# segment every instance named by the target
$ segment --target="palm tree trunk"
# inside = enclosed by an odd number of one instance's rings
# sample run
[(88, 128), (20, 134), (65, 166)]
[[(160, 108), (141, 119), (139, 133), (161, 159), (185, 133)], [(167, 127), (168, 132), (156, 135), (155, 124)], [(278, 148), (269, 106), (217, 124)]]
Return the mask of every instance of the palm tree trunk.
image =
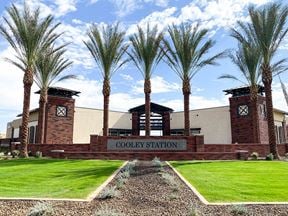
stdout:
[(23, 80), (24, 88), (24, 98), (23, 103), (22, 122), (21, 142), (21, 146), (20, 157), (28, 158), (28, 148), (27, 150), (28, 142), (28, 129), (29, 115), (30, 103), (31, 87), (33, 83), (33, 73), (31, 69), (27, 69), (25, 72)]
[(104, 78), (103, 85), (103, 91), (102, 91), (104, 98), (104, 102), (103, 107), (104, 105), (103, 122), (103, 136), (108, 136), (108, 130), (109, 114), (109, 104), (110, 88), (110, 82), (108, 78)]
[(151, 132), (150, 123), (150, 100), (151, 88), (151, 84), (150, 79), (145, 79), (144, 87), (145, 99), (145, 136), (150, 136), (150, 130)]
[(277, 146), (275, 133), (274, 116), (273, 108), (272, 95), (272, 90), (271, 86), (272, 82), (272, 74), (271, 69), (269, 65), (263, 65), (262, 68), (262, 79), (264, 86), (265, 93), (266, 99), (267, 116), (268, 128), (269, 143), (270, 147), (270, 151), (273, 155), (275, 159), (279, 159), (278, 149)]
[(47, 96), (47, 89), (43, 89), (42, 91), (41, 89), (39, 104), (38, 124), (37, 139), (37, 143), (43, 144), (44, 142), (45, 126), (46, 112)]
[(189, 108), (190, 98), (191, 90), (190, 81), (188, 78), (183, 80), (183, 85), (182, 89), (184, 97), (184, 135), (186, 136), (190, 136), (190, 123)]
[(254, 139), (254, 143), (260, 143), (259, 125), (259, 121), (258, 106), (258, 86), (256, 85), (254, 85), (250, 87), (250, 93), (252, 108), (253, 129)]

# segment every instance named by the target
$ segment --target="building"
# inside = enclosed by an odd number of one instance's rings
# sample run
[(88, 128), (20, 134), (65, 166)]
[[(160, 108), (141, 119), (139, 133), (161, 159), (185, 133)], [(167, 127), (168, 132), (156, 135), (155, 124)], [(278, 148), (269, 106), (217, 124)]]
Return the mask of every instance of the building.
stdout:
[[(226, 94), (232, 95), (229, 99), (229, 106), (225, 106), (202, 109), (190, 110), (190, 128), (192, 135), (204, 135), (204, 144), (256, 143), (267, 144), (268, 138), (265, 99), (263, 92), (263, 87), (259, 86), (258, 102), (256, 103), (258, 118), (256, 122), (253, 116), (253, 105), (250, 100), (249, 91), (248, 87), (225, 90)], [(73, 97), (78, 96), (80, 92), (62, 88), (50, 88), (48, 92), (48, 100), (46, 112), (47, 118), (45, 124), (45, 144), (84, 144), (90, 143), (90, 135), (102, 135), (103, 110), (90, 108), (79, 107), (75, 107), (75, 100)], [(144, 104), (130, 109), (128, 112), (109, 111), (109, 136), (139, 136), (143, 134), (145, 122), (145, 109)], [(170, 108), (155, 103), (151, 103), (151, 123), (152, 135), (175, 136), (183, 135), (184, 117), (183, 112), (175, 112)], [(276, 109), (274, 109), (277, 143), (286, 143), (286, 112)], [(18, 139), (21, 133), (21, 114), (17, 119), (13, 120), (7, 124), (7, 128), (6, 137), (14, 140)], [(30, 110), (29, 133), (29, 144), (35, 143), (37, 130), (38, 118), (38, 109)], [(257, 131), (253, 130), (257, 127)]]

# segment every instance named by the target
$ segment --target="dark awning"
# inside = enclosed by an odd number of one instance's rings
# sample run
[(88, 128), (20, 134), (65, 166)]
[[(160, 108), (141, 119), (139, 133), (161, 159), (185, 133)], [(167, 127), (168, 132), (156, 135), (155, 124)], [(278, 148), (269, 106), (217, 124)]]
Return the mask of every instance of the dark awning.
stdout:
[[(164, 106), (151, 102), (150, 105), (150, 111), (156, 113), (169, 112), (173, 112), (174, 110), (170, 108)], [(129, 109), (129, 111), (130, 113), (135, 112), (141, 113), (145, 113), (145, 104)]]

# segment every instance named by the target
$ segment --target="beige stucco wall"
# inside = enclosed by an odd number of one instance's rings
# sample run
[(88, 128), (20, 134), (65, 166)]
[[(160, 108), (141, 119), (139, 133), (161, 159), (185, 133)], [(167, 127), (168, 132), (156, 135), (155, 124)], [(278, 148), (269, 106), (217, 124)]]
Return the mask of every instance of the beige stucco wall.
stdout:
[[(6, 137), (9, 138), (13, 138), (11, 137), (12, 133), (12, 128), (14, 128), (14, 138), (18, 138), (19, 132), (19, 128), (22, 123), (22, 118), (18, 118), (14, 120), (8, 123), (7, 122)], [(31, 126), (36, 126), (38, 121), (38, 112), (34, 112), (30, 114), (29, 119), (28, 127)]]
[[(203, 109), (194, 110), (190, 111), (190, 128), (201, 128), (201, 132), (204, 136), (204, 144), (226, 144), (231, 143), (231, 128), (230, 117), (229, 106), (219, 107)], [(174, 112), (171, 116), (171, 129), (180, 129), (184, 127), (184, 116), (183, 112)]]
[[(92, 109), (88, 108), (76, 107), (75, 110), (74, 121), (73, 138), (73, 142), (76, 143), (89, 143), (90, 141), (90, 135), (92, 134), (96, 134), (101, 135), (102, 133), (103, 121), (103, 111), (98, 109)], [(130, 113), (122, 112), (110, 111), (109, 114), (109, 128), (127, 129), (131, 129), (132, 125), (131, 119), (131, 115)]]

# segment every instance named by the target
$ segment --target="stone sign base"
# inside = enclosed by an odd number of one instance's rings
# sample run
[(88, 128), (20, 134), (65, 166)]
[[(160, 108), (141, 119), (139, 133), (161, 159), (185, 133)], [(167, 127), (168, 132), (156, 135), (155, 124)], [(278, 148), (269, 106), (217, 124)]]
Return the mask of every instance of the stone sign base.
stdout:
[[(38, 151), (43, 152), (43, 156), (48, 156), (56, 158), (91, 159), (115, 159), (128, 160), (133, 159), (150, 160), (157, 156), (162, 160), (226, 160), (247, 159), (252, 152), (257, 152), (260, 157), (264, 157), (271, 151), (268, 144), (247, 143), (243, 144), (203, 144), (204, 136), (191, 136), (187, 137), (183, 136), (146, 137), (137, 136), (125, 137), (107, 137), (91, 135), (91, 143), (81, 144), (31, 144), (27, 147), (33, 156)], [(288, 152), (288, 144), (278, 144), (278, 150), (280, 155), (283, 156)], [(11, 150), (20, 149), (20, 144), (11, 144)]]

